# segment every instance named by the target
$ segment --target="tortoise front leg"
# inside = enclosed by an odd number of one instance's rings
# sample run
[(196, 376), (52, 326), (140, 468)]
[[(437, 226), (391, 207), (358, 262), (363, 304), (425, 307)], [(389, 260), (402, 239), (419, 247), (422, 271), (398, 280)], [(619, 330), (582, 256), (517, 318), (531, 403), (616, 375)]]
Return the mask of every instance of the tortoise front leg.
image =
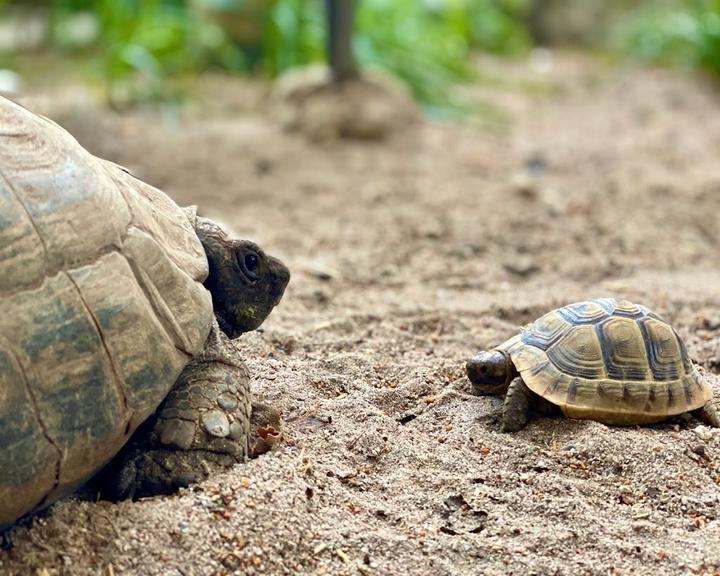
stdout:
[(691, 412), (694, 417), (706, 424), (710, 426), (720, 428), (720, 417), (711, 399), (704, 406)]
[(141, 427), (116, 459), (103, 471), (99, 485), (101, 496), (114, 500), (173, 493), (179, 488), (205, 479), (213, 469), (229, 467), (248, 458), (251, 423), (251, 404), (249, 386), (249, 375), (244, 363), (216, 323), (212, 329), (204, 351), (187, 365), (154, 416)]
[(503, 409), (503, 413), (501, 429), (502, 432), (512, 432), (517, 431), (525, 427), (529, 419), (530, 411), (533, 405), (535, 395), (526, 385), (519, 376), (512, 380), (506, 393)]

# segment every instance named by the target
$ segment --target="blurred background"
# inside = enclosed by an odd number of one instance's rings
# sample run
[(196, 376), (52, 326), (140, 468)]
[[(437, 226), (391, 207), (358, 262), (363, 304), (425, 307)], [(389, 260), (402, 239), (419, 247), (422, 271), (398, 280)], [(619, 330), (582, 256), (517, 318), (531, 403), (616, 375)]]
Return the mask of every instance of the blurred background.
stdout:
[[(590, 50), (613, 60), (638, 59), (720, 74), (720, 0), (356, 0), (89, 0), (0, 0), (0, 90), (12, 93), (25, 84), (56, 76), (72, 77), (93, 86), (107, 101), (118, 107), (144, 102), (172, 102), (191, 94), (199, 74), (207, 71), (274, 78), (293, 68), (327, 60), (328, 9), (353, 13), (352, 54), (360, 69), (381, 68), (399, 79), (428, 111), (445, 112), (462, 110), (466, 104), (454, 86), (492, 80), (477, 61), (479, 54), (495, 54), (514, 59), (534, 58), (540, 66), (549, 55), (537, 49), (567, 47)], [(337, 28), (342, 36), (348, 27)]]

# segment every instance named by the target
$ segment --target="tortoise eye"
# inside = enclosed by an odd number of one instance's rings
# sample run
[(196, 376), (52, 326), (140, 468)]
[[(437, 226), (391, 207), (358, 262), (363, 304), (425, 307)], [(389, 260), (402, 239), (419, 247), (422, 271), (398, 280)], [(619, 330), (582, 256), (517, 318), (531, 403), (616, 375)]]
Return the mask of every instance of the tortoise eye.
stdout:
[(244, 259), (245, 268), (250, 272), (254, 272), (257, 270), (258, 260), (257, 256), (254, 254), (247, 254)]
[(241, 268), (245, 275), (252, 280), (258, 280), (258, 274), (257, 274), (259, 262), (259, 258), (257, 254), (253, 252), (248, 252), (243, 256), (239, 259)]

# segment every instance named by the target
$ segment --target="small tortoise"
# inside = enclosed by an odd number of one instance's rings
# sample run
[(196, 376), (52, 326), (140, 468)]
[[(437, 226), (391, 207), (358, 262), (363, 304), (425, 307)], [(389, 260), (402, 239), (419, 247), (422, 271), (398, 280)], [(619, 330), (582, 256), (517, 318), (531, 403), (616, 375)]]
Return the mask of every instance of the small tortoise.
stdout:
[(712, 390), (689, 359), (685, 346), (675, 331), (666, 322), (643, 306), (607, 298), (568, 305), (550, 312), (524, 328), (522, 332), (489, 351), (481, 352), (466, 362), (467, 377), (482, 394), (505, 394), (502, 424), (502, 431), (517, 431), (526, 425), (531, 411), (549, 414), (560, 410), (568, 417), (594, 420), (613, 425), (653, 424), (673, 415), (689, 412), (709, 425), (720, 427), (720, 419), (712, 402)]
[(182, 209), (160, 191), (135, 178), (118, 166), (90, 155), (60, 126), (0, 97), (0, 447), (0, 528), (74, 490), (118, 453), (141, 423), (147, 422), (115, 470), (114, 495), (126, 496), (165, 492), (204, 476), (209, 462), (226, 464), (244, 460), (247, 453), (251, 411), (248, 371), (230, 339), (259, 326), (281, 298), (290, 277), (287, 268), (251, 242), (229, 238), (217, 224), (196, 215), (194, 208)]

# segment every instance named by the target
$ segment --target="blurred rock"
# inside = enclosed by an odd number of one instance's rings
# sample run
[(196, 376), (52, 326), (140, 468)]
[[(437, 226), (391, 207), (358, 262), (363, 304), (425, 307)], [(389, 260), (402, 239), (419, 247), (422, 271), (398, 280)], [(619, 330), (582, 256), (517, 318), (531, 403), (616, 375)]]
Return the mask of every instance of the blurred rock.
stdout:
[(266, 21), (276, 0), (192, 0), (191, 5), (208, 21), (218, 26), (231, 40), (240, 45), (252, 45), (261, 43)]
[(641, 4), (641, 0), (531, 0), (527, 21), (529, 31), (534, 41), (541, 45), (554, 45), (598, 46), (605, 43), (613, 25), (626, 13)]
[(22, 79), (16, 72), (6, 69), (0, 69), (0, 95), (11, 97), (19, 95), (22, 89)]
[(545, 48), (534, 48), (530, 53), (528, 60), (530, 68), (535, 72), (542, 74), (549, 74), (552, 70), (554, 66), (554, 54), (552, 50)]
[(99, 22), (96, 15), (88, 11), (83, 12), (78, 12), (70, 15), (59, 22), (56, 29), (56, 36), (63, 45), (74, 48), (82, 48), (88, 46), (97, 39), (100, 32)]
[(313, 140), (324, 141), (340, 138), (375, 140), (384, 138), (392, 132), (405, 126), (417, 122), (420, 117), (420, 109), (397, 80), (379, 72), (367, 72), (361, 77), (339, 83), (331, 82), (329, 70), (323, 66), (313, 66), (286, 73), (277, 81), (273, 91), (273, 99), (278, 111), (278, 116), (286, 129), (303, 133)]
[(509, 272), (519, 277), (527, 277), (541, 271), (540, 267), (533, 257), (529, 255), (517, 255), (509, 260), (503, 262), (503, 267)]
[(36, 50), (42, 47), (49, 35), (49, 21), (48, 12), (43, 6), (22, 6), (14, 5), (3, 8), (0, 18), (0, 52), (14, 52)]

